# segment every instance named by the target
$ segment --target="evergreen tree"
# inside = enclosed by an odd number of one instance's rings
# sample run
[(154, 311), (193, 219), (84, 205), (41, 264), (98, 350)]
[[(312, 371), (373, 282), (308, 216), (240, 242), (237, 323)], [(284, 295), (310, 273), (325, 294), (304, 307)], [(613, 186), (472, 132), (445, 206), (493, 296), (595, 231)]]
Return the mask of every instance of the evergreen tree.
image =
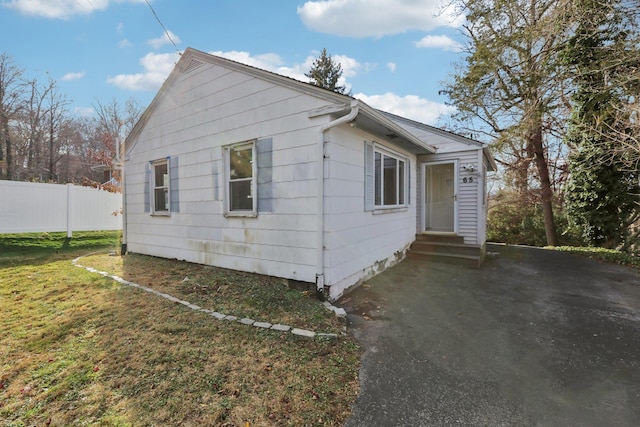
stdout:
[(572, 222), (580, 228), (585, 242), (592, 246), (626, 249), (634, 242), (629, 227), (638, 217), (638, 179), (636, 174), (620, 167), (620, 163), (614, 159), (608, 159), (611, 149), (604, 141), (585, 135), (578, 135), (570, 141), (580, 146), (570, 157), (570, 176), (565, 197), (568, 215)]
[(567, 210), (573, 222), (581, 228), (585, 241), (591, 245), (626, 249), (632, 242), (628, 227), (638, 219), (639, 193), (637, 173), (625, 167), (627, 152), (616, 147), (618, 138), (625, 129), (620, 129), (616, 113), (627, 97), (624, 85), (614, 83), (625, 79), (630, 64), (624, 58), (634, 57), (628, 52), (638, 49), (629, 37), (632, 33), (625, 31), (629, 22), (620, 1), (604, 2), (596, 0), (574, 0), (573, 17), (578, 24), (575, 33), (564, 50), (563, 57), (569, 67), (576, 90), (572, 98), (573, 116), (565, 142), (576, 149), (569, 158), (570, 177), (566, 195)]
[(309, 72), (304, 75), (311, 79), (311, 83), (317, 86), (342, 94), (351, 95), (347, 93), (345, 85), (338, 85), (338, 82), (342, 75), (343, 71), (341, 65), (333, 60), (332, 56), (327, 54), (326, 48), (323, 49), (319, 57), (315, 59)]

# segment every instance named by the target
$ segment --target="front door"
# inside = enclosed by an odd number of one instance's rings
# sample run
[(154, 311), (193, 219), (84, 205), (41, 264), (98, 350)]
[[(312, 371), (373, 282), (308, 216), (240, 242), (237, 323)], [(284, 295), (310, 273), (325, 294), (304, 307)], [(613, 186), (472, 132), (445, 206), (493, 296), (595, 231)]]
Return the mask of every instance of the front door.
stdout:
[(440, 163), (424, 164), (424, 170), (425, 186), (424, 194), (425, 208), (424, 217), (425, 231), (440, 232), (446, 232), (451, 233), (456, 231), (455, 227), (456, 211), (456, 195), (455, 162), (448, 162), (446, 163)]

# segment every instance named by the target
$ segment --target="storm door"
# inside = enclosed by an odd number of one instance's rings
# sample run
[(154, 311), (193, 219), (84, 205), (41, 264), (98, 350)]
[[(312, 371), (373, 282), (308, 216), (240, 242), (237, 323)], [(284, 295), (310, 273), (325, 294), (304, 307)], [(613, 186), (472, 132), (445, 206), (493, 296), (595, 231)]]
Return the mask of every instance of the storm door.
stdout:
[(425, 207), (424, 216), (425, 231), (453, 233), (457, 230), (455, 226), (456, 220), (456, 170), (454, 161), (446, 163), (424, 164), (424, 177), (425, 181), (424, 194)]

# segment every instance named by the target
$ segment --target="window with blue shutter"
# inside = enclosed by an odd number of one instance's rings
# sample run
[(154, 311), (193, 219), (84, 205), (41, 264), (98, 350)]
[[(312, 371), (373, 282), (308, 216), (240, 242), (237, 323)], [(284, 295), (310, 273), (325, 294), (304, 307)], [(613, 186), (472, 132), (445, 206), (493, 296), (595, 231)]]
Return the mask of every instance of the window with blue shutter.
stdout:
[(144, 190), (144, 212), (147, 213), (151, 212), (150, 205), (150, 177), (152, 168), (151, 163), (147, 163), (145, 166)]
[(173, 157), (169, 156), (168, 157), (150, 162), (146, 166), (144, 188), (144, 211), (156, 215), (168, 215), (172, 212), (179, 212), (179, 189), (178, 156)]
[(179, 158), (176, 156), (172, 156), (168, 158), (169, 168), (169, 187), (170, 197), (169, 195), (170, 203), (170, 212), (179, 212), (179, 172), (178, 174)]
[(257, 165), (256, 140), (252, 140), (224, 147), (225, 179), (225, 216), (236, 216), (253, 217), (257, 216), (257, 199), (256, 195), (257, 185), (256, 181), (257, 173)]
[(364, 160), (365, 168), (364, 166), (365, 174), (365, 198), (364, 196), (365, 204), (365, 211), (373, 211), (375, 207), (374, 200), (374, 181), (375, 177), (374, 170), (374, 147), (372, 142), (365, 141)]

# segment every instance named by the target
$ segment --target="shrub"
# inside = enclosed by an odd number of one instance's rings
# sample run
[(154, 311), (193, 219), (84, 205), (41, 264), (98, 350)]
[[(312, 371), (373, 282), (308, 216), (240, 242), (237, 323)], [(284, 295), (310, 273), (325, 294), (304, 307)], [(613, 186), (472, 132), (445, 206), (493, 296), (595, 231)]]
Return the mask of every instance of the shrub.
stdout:
[[(487, 241), (543, 247), (547, 244), (543, 218), (542, 206), (534, 195), (522, 195), (514, 191), (502, 190), (490, 200), (487, 224)], [(554, 208), (556, 227), (560, 244), (581, 246), (583, 244), (579, 230), (569, 225), (566, 213), (562, 207), (562, 204), (556, 201)]]

